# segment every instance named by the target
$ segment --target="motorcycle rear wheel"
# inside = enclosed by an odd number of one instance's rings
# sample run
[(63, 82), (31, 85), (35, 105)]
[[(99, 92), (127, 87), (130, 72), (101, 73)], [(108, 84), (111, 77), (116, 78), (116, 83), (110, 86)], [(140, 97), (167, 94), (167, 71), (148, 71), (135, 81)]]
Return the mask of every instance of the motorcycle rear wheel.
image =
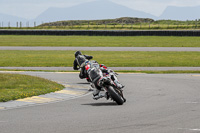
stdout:
[(117, 92), (116, 93), (115, 89), (111, 86), (108, 87), (108, 92), (109, 92), (112, 99), (119, 105), (123, 105), (124, 101), (124, 100), (121, 95)]

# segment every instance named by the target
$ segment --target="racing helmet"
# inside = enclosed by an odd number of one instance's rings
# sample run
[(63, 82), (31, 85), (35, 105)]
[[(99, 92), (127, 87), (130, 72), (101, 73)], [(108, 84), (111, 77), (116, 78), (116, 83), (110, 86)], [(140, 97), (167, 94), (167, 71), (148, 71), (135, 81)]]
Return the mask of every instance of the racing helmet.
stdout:
[(82, 55), (81, 51), (76, 51), (75, 54), (75, 59), (78, 55)]

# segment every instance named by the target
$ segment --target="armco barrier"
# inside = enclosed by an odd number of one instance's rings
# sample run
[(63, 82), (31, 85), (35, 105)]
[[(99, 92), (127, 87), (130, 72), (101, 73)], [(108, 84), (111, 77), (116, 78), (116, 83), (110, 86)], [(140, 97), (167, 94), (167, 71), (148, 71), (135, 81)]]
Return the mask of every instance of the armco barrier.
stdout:
[(200, 30), (136, 30), (138, 31), (134, 30), (0, 30), (0, 35), (58, 35), (62, 36), (71, 35), (79, 35), (96, 36), (200, 36)]

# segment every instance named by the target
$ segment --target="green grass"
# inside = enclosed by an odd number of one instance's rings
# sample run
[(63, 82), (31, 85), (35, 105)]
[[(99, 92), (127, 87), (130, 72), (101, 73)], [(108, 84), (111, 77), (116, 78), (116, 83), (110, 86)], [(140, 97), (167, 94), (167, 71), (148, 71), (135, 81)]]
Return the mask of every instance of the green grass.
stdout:
[[(61, 21), (46, 23), (33, 27), (0, 27), (0, 29), (56, 29), (75, 30), (158, 30), (175, 30), (179, 29), (183, 30), (185, 29), (189, 30), (200, 29), (200, 19), (196, 20), (178, 21), (180, 20), (158, 20), (155, 21), (152, 19), (145, 18), (147, 19), (137, 18), (123, 17), (121, 18), (111, 19), (91, 20), (77, 20)], [(25, 26), (25, 23), (21, 25)]]
[(12, 74), (8, 74), (0, 73), (0, 102), (4, 102), (28, 97), (35, 96), (52, 92), (60, 90), (64, 88), (65, 87), (61, 85), (56, 83), (42, 78), (30, 76), (28, 75)]
[(0, 29), (25, 29), (23, 30), (32, 29), (39, 29), (62, 30), (199, 30), (200, 28), (200, 23), (195, 24), (195, 22), (191, 23), (187, 23), (175, 22), (170, 23), (164, 22), (166, 23), (158, 22), (154, 22), (149, 25), (149, 23), (133, 24), (134, 25), (128, 24), (121, 24), (113, 25), (115, 24), (110, 24), (104, 25), (106, 24), (98, 25), (89, 25), (89, 26), (86, 24), (82, 25), (78, 25), (54, 26), (45, 26), (27, 27), (7, 27), (0, 27)]
[[(168, 23), (161, 24), (163, 23), (158, 23), (154, 22), (156, 23), (152, 23), (149, 25), (148, 23), (144, 24), (145, 23), (139, 24), (133, 24), (135, 25), (127, 24), (123, 24), (125, 25), (120, 24), (114, 25), (110, 24), (104, 25), (80, 25), (58, 26), (38, 26), (31, 29), (53, 29), (70, 30), (183, 30), (187, 29), (188, 30), (192, 30), (196, 29), (196, 30), (200, 29), (199, 23), (198, 25), (192, 24), (180, 23), (166, 24)], [(28, 29), (26, 26), (24, 29)]]
[(131, 36), (127, 37), (117, 36), (32, 36), (26, 35), (28, 36), (14, 35), (0, 35), (0, 46), (54, 46), (85, 47), (200, 47), (200, 38), (198, 37), (169, 37), (149, 36)]
[[(94, 59), (95, 60), (96, 60), (100, 63), (102, 63), (110, 67), (199, 67), (200, 65), (200, 52), (137, 52), (127, 51), (129, 52), (121, 51), (117, 52), (111, 51), (82, 51), (84, 55), (85, 54), (89, 55), (93, 55)], [(74, 52), (76, 51), (14, 51), (4, 50), (6, 51), (1, 51), (0, 56), (0, 66), (3, 67), (9, 67), (7, 66), (14, 67), (72, 67), (74, 59)]]

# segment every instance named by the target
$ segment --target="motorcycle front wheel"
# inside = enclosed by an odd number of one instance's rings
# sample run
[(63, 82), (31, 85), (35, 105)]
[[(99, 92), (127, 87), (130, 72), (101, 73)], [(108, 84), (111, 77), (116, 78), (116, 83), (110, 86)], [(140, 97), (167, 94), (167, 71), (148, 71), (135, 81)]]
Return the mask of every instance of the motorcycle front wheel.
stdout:
[(121, 95), (117, 92), (116, 91), (112, 86), (109, 86), (108, 88), (108, 92), (109, 92), (112, 99), (119, 105), (123, 105), (124, 101), (124, 100)]

